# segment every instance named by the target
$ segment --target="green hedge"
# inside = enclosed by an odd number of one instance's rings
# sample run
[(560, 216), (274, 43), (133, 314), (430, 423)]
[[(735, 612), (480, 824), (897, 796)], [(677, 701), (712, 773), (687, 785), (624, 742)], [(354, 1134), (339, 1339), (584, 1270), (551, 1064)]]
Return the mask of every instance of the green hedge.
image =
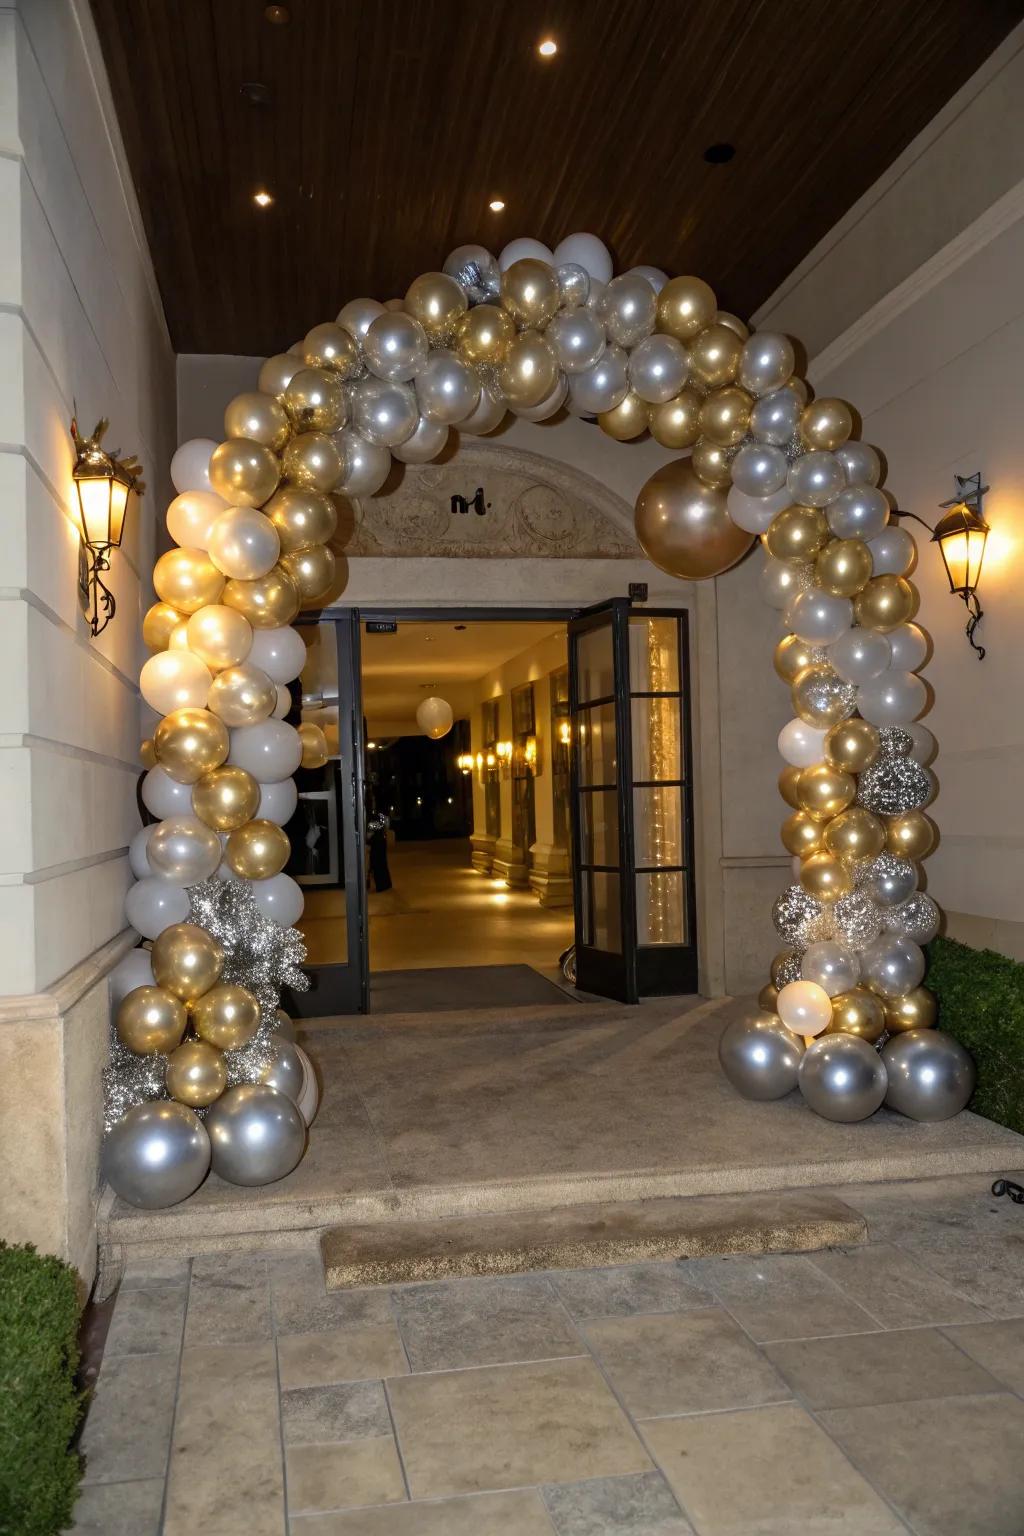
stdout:
[(928, 946), (929, 968), (924, 982), (936, 993), (939, 1005), (939, 1026), (960, 1041), (971, 1053), (977, 1065), (978, 1085), (969, 1107), (977, 1113), (1024, 1134), (1024, 965), (990, 950), (977, 950), (940, 936)]
[(40, 1255), (30, 1246), (9, 1246), (0, 1240), (0, 1531), (6, 1536), (53, 1536), (70, 1524), (80, 1476), (79, 1458), (70, 1446), (82, 1413), (83, 1396), (76, 1387), (80, 1310), (75, 1272), (56, 1258)]

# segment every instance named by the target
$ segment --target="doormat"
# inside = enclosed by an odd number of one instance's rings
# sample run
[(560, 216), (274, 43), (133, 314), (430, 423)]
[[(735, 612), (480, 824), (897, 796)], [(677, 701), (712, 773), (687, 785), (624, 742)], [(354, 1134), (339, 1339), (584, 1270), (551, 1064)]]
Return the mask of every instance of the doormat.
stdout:
[(389, 971), (372, 974), (370, 980), (370, 1013), (433, 1012), (466, 1009), (558, 1004), (574, 1005), (576, 999), (528, 965), (502, 965)]

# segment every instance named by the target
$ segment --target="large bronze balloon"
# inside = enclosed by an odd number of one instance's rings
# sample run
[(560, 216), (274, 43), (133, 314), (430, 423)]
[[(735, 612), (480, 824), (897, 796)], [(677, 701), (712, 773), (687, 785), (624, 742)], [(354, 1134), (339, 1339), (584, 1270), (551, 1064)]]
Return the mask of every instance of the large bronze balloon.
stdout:
[(456, 322), (455, 349), (463, 360), (474, 365), (497, 367), (503, 363), (516, 336), (515, 322), (506, 310), (495, 305), (481, 304), (469, 310)]
[(292, 484), (302, 489), (319, 492), (328, 492), (337, 485), (342, 476), (343, 464), (336, 444), (330, 436), (317, 432), (302, 432), (291, 439), (285, 448), (282, 461), (285, 478)]
[(879, 1040), (885, 1031), (885, 1011), (882, 1001), (877, 995), (865, 988), (856, 987), (832, 998), (832, 1018), (824, 1033), (829, 1034), (846, 1033), (856, 1035), (872, 1044)]
[(285, 572), (294, 583), (298, 591), (302, 607), (316, 606), (319, 600), (329, 593), (335, 579), (336, 561), (333, 552), (324, 545), (320, 544), (305, 549), (282, 555), (279, 562), (279, 569)]
[(603, 432), (618, 441), (630, 441), (639, 437), (648, 429), (650, 406), (639, 397), (634, 391), (630, 390), (620, 403), (613, 408), (598, 414), (598, 425)]
[(167, 1060), (166, 1087), (172, 1098), (193, 1108), (205, 1107), (215, 1101), (227, 1087), (227, 1071), (222, 1052), (204, 1040), (188, 1040), (179, 1045)]
[[(153, 585), (163, 604), (174, 609), (181, 615), (190, 615), (205, 605), (219, 602), (225, 579), (204, 550), (189, 548), (175, 548), (165, 552), (157, 561), (153, 573)], [(168, 628), (168, 641), (172, 632)]]
[(835, 450), (848, 440), (853, 428), (853, 418), (849, 406), (841, 400), (834, 398), (822, 398), (811, 403), (804, 408), (800, 421), (800, 436), (805, 446), (811, 450)]
[(731, 447), (741, 442), (749, 427), (753, 398), (747, 391), (735, 386), (726, 386), (715, 390), (707, 396), (700, 409), (699, 422), (701, 434), (720, 446)]
[[(307, 333), (303, 345), (303, 359), (308, 367), (329, 369), (344, 381), (357, 373), (361, 362), (358, 344), (347, 330), (333, 322), (326, 322), (316, 326)], [(293, 369), (287, 382), (295, 373)]]
[(165, 928), (154, 941), (151, 954), (151, 963), (156, 983), (188, 1004), (201, 997), (217, 980), (224, 964), (224, 951), (220, 942), (200, 926), (190, 923), (177, 923)]
[(701, 434), (700, 415), (703, 404), (702, 398), (694, 389), (684, 388), (668, 402), (649, 406), (649, 425), (651, 434), (660, 445), (673, 449), (689, 448), (696, 443)]
[(560, 299), (558, 278), (554, 270), (547, 262), (531, 258), (524, 258), (511, 264), (501, 276), (501, 304), (512, 317), (518, 327), (523, 329), (543, 327), (557, 312)]
[(249, 391), (239, 395), (230, 401), (225, 411), (224, 426), (226, 439), (246, 438), (279, 452), (287, 441), (291, 430), (288, 416), (282, 405), (273, 395), (258, 391)]
[(801, 865), (800, 884), (807, 893), (824, 902), (832, 902), (853, 891), (853, 878), (849, 869), (841, 862), (828, 853), (821, 851), (808, 856)]
[(904, 995), (884, 1002), (885, 1026), (890, 1034), (898, 1034), (914, 1029), (930, 1028), (935, 1025), (938, 1011), (936, 997), (927, 987), (920, 985)]
[(439, 341), (446, 340), (452, 333), (461, 315), (467, 311), (468, 300), (464, 291), (453, 278), (442, 272), (427, 272), (414, 279), (405, 296), (405, 311), (416, 319), (430, 338)]
[(832, 727), (825, 739), (824, 749), (827, 760), (834, 767), (848, 773), (860, 773), (873, 762), (879, 751), (880, 739), (877, 728), (863, 719), (851, 718)]
[(827, 851), (847, 863), (879, 854), (885, 846), (885, 830), (881, 821), (870, 812), (859, 806), (851, 806), (827, 823), (824, 828), (824, 845)]
[(797, 784), (797, 796), (800, 807), (815, 820), (829, 820), (838, 815), (853, 802), (857, 790), (856, 780), (849, 774), (821, 762), (801, 770)]
[(279, 480), (280, 466), (276, 456), (271, 448), (251, 438), (228, 438), (216, 448), (210, 458), (209, 473), (211, 488), (229, 504), (260, 507), (272, 494)]
[(224, 762), (229, 752), (229, 734), (224, 722), (208, 710), (185, 707), (174, 711), (162, 719), (155, 731), (154, 743), (157, 760), (171, 777), (182, 783), (193, 784)]
[(302, 757), (300, 766), (307, 770), (323, 767), (328, 761), (328, 746), (326, 737), (321, 727), (311, 722), (303, 722), (297, 728), (302, 745)]
[(208, 990), (191, 1005), (190, 1011), (193, 1028), (200, 1038), (220, 1050), (236, 1050), (246, 1045), (260, 1024), (260, 1008), (257, 998), (244, 986), (225, 982)]
[(196, 816), (208, 826), (219, 832), (230, 832), (243, 825), (256, 815), (260, 799), (259, 783), (244, 769), (231, 765), (223, 765), (206, 774), (195, 783), (192, 792), (192, 807)]
[(902, 577), (889, 574), (884, 574), (870, 579), (854, 599), (854, 613), (856, 622), (863, 627), (888, 632), (910, 619), (915, 611), (915, 594), (911, 584)]
[(788, 684), (792, 684), (800, 674), (810, 666), (818, 663), (823, 653), (820, 649), (801, 640), (796, 635), (788, 634), (781, 639), (776, 646), (773, 659), (773, 663), (778, 676)]
[(792, 854), (804, 857), (823, 848), (823, 825), (803, 811), (795, 811), (783, 824), (781, 831), (781, 839), (786, 850)]
[(712, 578), (734, 565), (750, 548), (754, 536), (738, 528), (728, 516), (724, 494), (701, 483), (688, 459), (675, 459), (656, 472), (642, 488), (636, 502), (635, 523), (637, 536), (644, 553), (661, 569), (684, 580), (700, 580)]
[(208, 706), (229, 728), (259, 723), (271, 715), (278, 701), (277, 686), (263, 670), (249, 663), (244, 663), (238, 666), (226, 669), (217, 675), (209, 689)]
[(763, 537), (765, 547), (772, 557), (788, 563), (800, 563), (813, 559), (829, 540), (829, 528), (824, 513), (818, 508), (793, 505), (776, 514)]
[(658, 298), (656, 329), (686, 341), (694, 337), (714, 320), (717, 308), (717, 300), (711, 288), (698, 277), (682, 276), (670, 280), (661, 289)]
[(704, 484), (716, 489), (723, 489), (731, 484), (731, 464), (728, 451), (720, 445), (702, 437), (694, 446), (690, 461), (692, 468)]
[(230, 579), (226, 582), (222, 597), (223, 603), (243, 614), (254, 628), (274, 628), (289, 625), (300, 610), (300, 596), (295, 583), (290, 574), (278, 563), (266, 575), (251, 581)]
[(341, 428), (347, 420), (348, 408), (343, 382), (337, 374), (328, 369), (306, 367), (292, 377), (284, 394), (283, 405), (297, 432), (329, 433)]
[(148, 609), (143, 619), (143, 640), (148, 649), (154, 653), (167, 649), (172, 633), (183, 620), (184, 614), (169, 603), (160, 601), (154, 604)]
[(831, 540), (822, 548), (815, 561), (815, 581), (816, 585), (836, 596), (853, 597), (860, 592), (871, 577), (872, 569), (872, 555), (867, 545), (861, 538)]
[(935, 845), (937, 833), (934, 825), (924, 813), (915, 809), (894, 817), (886, 818), (886, 846), (889, 852), (914, 860), (924, 859)]
[(785, 802), (795, 809), (800, 810), (801, 806), (798, 794), (800, 777), (803, 769), (793, 765), (788, 765), (781, 770), (778, 779), (778, 787), (779, 793)]
[(116, 1027), (119, 1038), (129, 1049), (138, 1054), (166, 1053), (175, 1049), (183, 1038), (187, 1024), (187, 1015), (184, 1005), (179, 998), (161, 986), (143, 985), (127, 993), (117, 1009)]
[(528, 408), (539, 404), (548, 398), (557, 385), (560, 375), (560, 368), (553, 347), (539, 331), (529, 330), (521, 333), (509, 347), (505, 360), (499, 371), (498, 380), (501, 392), (512, 407)]
[(691, 343), (689, 351), (690, 365), (690, 377), (709, 389), (716, 390), (732, 382), (735, 376), (743, 343), (732, 329), (724, 325), (712, 323), (701, 330)]
[(281, 826), (266, 819), (254, 819), (231, 832), (225, 850), (226, 861), (235, 874), (250, 880), (263, 880), (281, 872), (287, 862), (291, 849), (289, 838)]
[(329, 495), (301, 490), (290, 485), (278, 490), (263, 510), (277, 531), (282, 555), (324, 544), (333, 536), (337, 526), (337, 508)]

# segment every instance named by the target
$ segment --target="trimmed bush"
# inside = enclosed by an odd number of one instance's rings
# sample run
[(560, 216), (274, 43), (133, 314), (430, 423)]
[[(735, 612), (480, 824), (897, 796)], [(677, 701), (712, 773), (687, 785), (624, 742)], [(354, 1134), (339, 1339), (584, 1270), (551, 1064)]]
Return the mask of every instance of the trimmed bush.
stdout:
[(969, 1108), (979, 1114), (1024, 1134), (1024, 965), (990, 950), (978, 950), (939, 936), (928, 947), (929, 968), (924, 983), (936, 993), (939, 1005), (939, 1026), (959, 1040), (974, 1058), (977, 1066), (978, 1086)]
[(70, 1447), (81, 1416), (84, 1396), (76, 1387), (80, 1310), (75, 1272), (56, 1258), (38, 1254), (32, 1246), (10, 1246), (0, 1240), (0, 1530), (7, 1536), (53, 1536), (70, 1524), (80, 1476), (79, 1457)]

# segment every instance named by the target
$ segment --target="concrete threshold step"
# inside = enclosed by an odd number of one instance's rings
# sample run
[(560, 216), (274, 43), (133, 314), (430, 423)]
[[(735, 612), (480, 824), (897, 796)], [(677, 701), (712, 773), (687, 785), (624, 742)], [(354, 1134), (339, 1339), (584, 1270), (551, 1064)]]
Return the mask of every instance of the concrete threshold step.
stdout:
[(867, 1241), (865, 1218), (832, 1194), (806, 1190), (613, 1202), (440, 1220), (397, 1220), (336, 1228), (323, 1233), (320, 1244), (328, 1290), (538, 1270), (599, 1267), (651, 1259), (809, 1251)]

